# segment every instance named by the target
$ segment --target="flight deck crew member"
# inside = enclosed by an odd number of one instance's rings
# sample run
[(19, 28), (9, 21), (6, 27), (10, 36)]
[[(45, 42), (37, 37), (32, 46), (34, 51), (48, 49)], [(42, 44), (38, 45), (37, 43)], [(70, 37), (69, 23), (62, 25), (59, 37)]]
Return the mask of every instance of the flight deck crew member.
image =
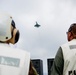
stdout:
[(68, 42), (60, 46), (55, 57), (51, 70), (51, 75), (76, 75), (76, 23), (75, 23), (71, 24), (71, 25), (68, 30), (67, 33), (67, 38)]
[[(15, 23), (13, 19), (12, 16), (10, 16), (9, 14), (0, 12), (0, 46), (4, 45), (3, 46), (8, 46), (9, 47), (10, 45), (9, 44), (11, 43), (11, 44), (16, 44), (18, 41), (20, 36), (20, 33), (19, 30), (16, 27)], [(29, 64), (29, 72), (28, 72), (29, 75), (37, 75), (37, 72), (33, 65), (30, 67), (31, 64), (30, 64), (31, 62)], [(32, 70), (32, 73), (30, 72), (30, 69)], [(2, 71), (0, 67), (0, 71)], [(5, 63), (7, 65), (10, 65)], [(1, 72), (0, 72), (1, 75)], [(21, 74), (18, 74), (21, 75)], [(3, 57), (4, 58), (4, 57)], [(31, 60), (30, 60), (31, 61)], [(4, 63), (4, 62), (3, 63)], [(1, 63), (0, 63), (1, 64)], [(9, 72), (9, 71), (8, 72)], [(23, 75), (23, 74), (22, 75)]]

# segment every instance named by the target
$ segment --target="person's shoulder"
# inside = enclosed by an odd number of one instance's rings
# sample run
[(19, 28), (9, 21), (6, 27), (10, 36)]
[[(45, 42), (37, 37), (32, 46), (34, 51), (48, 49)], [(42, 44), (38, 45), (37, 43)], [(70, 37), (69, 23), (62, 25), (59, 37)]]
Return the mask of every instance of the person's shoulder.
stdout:
[(63, 44), (62, 43), (61, 47), (66, 47), (67, 46), (69, 42), (67, 42)]

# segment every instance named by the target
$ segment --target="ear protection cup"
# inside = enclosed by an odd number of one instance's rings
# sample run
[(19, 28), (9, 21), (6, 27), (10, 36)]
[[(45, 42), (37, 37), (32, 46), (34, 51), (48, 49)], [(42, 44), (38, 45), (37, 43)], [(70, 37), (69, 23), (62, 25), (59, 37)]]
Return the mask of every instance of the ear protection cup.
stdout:
[(20, 34), (19, 31), (20, 30), (18, 30), (15, 36), (15, 43), (17, 43), (19, 39)]
[[(15, 35), (14, 42), (15, 43), (17, 43), (19, 39), (20, 33), (18, 29)], [(11, 34), (13, 39), (14, 29), (16, 29), (15, 23), (14, 20), (12, 20), (11, 25), (13, 26), (12, 33)]]

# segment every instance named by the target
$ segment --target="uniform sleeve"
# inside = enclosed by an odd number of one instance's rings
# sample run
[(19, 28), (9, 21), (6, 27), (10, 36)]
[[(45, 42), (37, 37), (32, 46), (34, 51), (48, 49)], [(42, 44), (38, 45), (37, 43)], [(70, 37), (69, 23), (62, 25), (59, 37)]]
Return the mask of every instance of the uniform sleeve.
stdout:
[(61, 47), (58, 49), (58, 51), (53, 62), (53, 64), (51, 70), (51, 75), (62, 75), (63, 74), (63, 70), (64, 62), (63, 55)]

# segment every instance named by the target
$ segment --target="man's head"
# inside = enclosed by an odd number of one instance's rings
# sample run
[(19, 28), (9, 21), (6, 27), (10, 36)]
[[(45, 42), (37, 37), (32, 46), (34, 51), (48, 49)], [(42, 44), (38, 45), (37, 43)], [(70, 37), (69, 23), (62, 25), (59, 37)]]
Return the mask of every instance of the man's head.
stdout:
[(72, 39), (76, 39), (76, 23), (75, 23), (71, 24), (71, 25), (68, 30), (67, 35), (68, 41), (71, 41)]
[(0, 42), (12, 43), (13, 44), (17, 43), (19, 38), (19, 32), (16, 28), (15, 23), (13, 19), (9, 14), (5, 13), (0, 13)]

